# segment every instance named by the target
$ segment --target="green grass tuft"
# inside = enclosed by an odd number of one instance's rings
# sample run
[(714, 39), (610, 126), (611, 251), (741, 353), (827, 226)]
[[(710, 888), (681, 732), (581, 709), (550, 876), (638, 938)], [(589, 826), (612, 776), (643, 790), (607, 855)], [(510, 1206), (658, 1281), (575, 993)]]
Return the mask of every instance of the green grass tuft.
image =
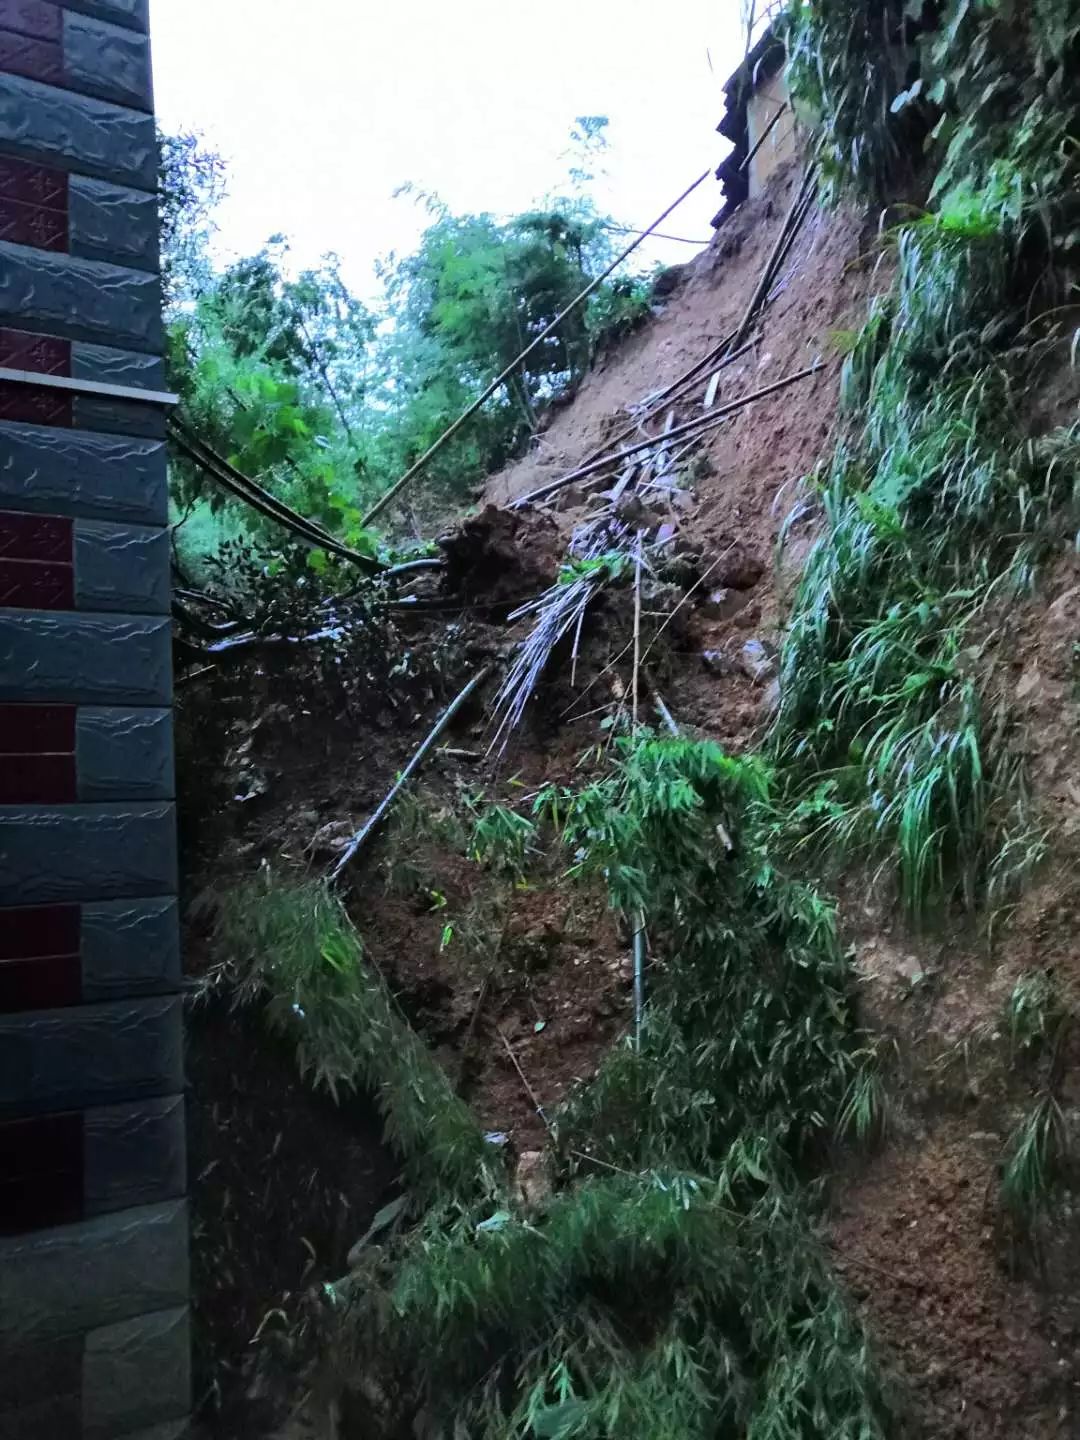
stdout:
[(350, 1091), (373, 1096), (384, 1119), (387, 1140), (405, 1162), (408, 1182), (415, 1198), (464, 1205), (495, 1189), (491, 1150), (468, 1107), (455, 1094), (444, 1072), (398, 1011), (382, 981), (364, 962), (362, 943), (339, 902), (319, 883), (296, 884), (268, 872), (219, 896), (215, 946), (222, 959), (216, 979), (231, 989), (238, 1003), (262, 1003), (270, 1026), (295, 1045), (299, 1071), (336, 1098)]
[(1006, 1005), (1006, 1022), (1013, 1059), (1036, 1057), (1058, 1038), (1061, 1027), (1068, 1017), (1059, 989), (1052, 975), (1044, 971), (1024, 972), (1017, 980)]
[(1000, 1196), (1005, 1209), (1018, 1222), (1030, 1229), (1050, 1203), (1055, 1185), (1063, 1177), (1070, 1154), (1070, 1143), (1066, 1122), (1057, 1098), (1047, 1091), (1018, 1124), (1007, 1142), (1001, 1177)]

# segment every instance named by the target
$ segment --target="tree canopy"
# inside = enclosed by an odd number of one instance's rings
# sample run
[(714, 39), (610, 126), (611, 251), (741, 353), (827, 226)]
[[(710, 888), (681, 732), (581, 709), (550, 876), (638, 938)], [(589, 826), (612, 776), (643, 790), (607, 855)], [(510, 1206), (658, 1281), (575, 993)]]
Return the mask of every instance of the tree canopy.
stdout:
[[(388, 257), (377, 268), (382, 296), (365, 303), (348, 287), (338, 257), (328, 253), (317, 267), (296, 270), (285, 237), (273, 236), (259, 252), (219, 266), (213, 259), (214, 212), (226, 183), (221, 160), (191, 135), (162, 137), (163, 266), (169, 319), (171, 376), (185, 424), (231, 463), (352, 545), (374, 543), (360, 531), (363, 512), (615, 256), (610, 219), (599, 213), (588, 191), (605, 144), (604, 117), (582, 116), (573, 129), (567, 192), (519, 215), (456, 214), (437, 196), (403, 186), (427, 210), (427, 223), (414, 254)], [(607, 281), (571, 314), (431, 464), (419, 494), (430, 503), (460, 502), (482, 478), (517, 452), (536, 430), (545, 407), (577, 387), (599, 349), (647, 315), (651, 283), (641, 274)], [(173, 467), (173, 499), (181, 514), (237, 504), (206, 488), (203, 476), (179, 457)], [(236, 513), (231, 520), (259, 538), (268, 522)]]

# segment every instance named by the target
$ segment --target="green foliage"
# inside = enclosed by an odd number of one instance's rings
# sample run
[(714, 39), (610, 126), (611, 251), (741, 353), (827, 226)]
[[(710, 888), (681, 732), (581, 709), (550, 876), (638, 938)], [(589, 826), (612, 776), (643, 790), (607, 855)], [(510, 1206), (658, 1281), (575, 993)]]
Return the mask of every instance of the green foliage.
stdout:
[(189, 132), (170, 134), (159, 131), (157, 137), (159, 154), (158, 203), (160, 227), (161, 272), (166, 310), (172, 312), (199, 291), (209, 278), (211, 269), (207, 253), (208, 242), (214, 230), (213, 213), (224, 192), (224, 163), (217, 153), (203, 146), (198, 136)]
[(843, 1137), (853, 1139), (862, 1145), (872, 1144), (884, 1139), (888, 1122), (888, 1100), (883, 1076), (879, 1066), (876, 1051), (870, 1050), (861, 1059), (865, 1062), (860, 1065), (853, 1077), (839, 1115), (838, 1130)]
[(1070, 1141), (1065, 1119), (1057, 1099), (1047, 1091), (1020, 1121), (1007, 1142), (1001, 1177), (1000, 1194), (1003, 1205), (1015, 1220), (1029, 1229), (1049, 1205), (1055, 1186), (1064, 1174), (1070, 1154)]
[(782, 23), (791, 55), (790, 82), (797, 104), (819, 133), (824, 174), (834, 193), (847, 189), (874, 203), (892, 200), (919, 167), (924, 150), (936, 175), (935, 194), (971, 181), (980, 192), (989, 178), (997, 195), (1062, 191), (1067, 172), (1076, 164), (1068, 137), (1075, 135), (1073, 82), (1080, 27), (1080, 6), (1073, 0), (948, 0), (938, 8), (911, 0), (802, 0), (788, 8)]
[[(1068, 61), (1080, 36), (1080, 7), (1069, 5), (1037, 23), (1016, 5), (953, 0), (913, 52), (899, 49), (901, 6), (812, 0), (793, 9), (794, 88), (816, 107), (832, 180), (880, 197), (901, 181), (915, 111), (928, 129), (933, 208), (889, 233), (897, 267), (891, 295), (875, 300), (863, 332), (845, 344), (843, 398), (855, 417), (851, 434), (816, 481), (825, 521), (803, 574), (782, 654), (782, 693), (774, 740), (803, 844), (826, 842), (840, 855), (853, 846), (895, 857), (901, 897), (916, 918), (957, 895), (969, 907), (987, 893), (999, 900), (1037, 860), (1043, 841), (1026, 812), (1024, 776), (980, 698), (980, 656), (974, 637), (986, 603), (1002, 585), (1030, 587), (1039, 554), (1077, 515), (1077, 451), (1073, 431), (1031, 437), (1026, 402), (1046, 350), (1031, 324), (1032, 311), (1059, 298), (1063, 278), (1055, 267), (1075, 230), (1078, 152), (1062, 143), (1062, 116), (1080, 120), (1080, 89)], [(899, 96), (897, 62), (919, 66), (919, 81)]]
[(1044, 971), (1026, 972), (1018, 977), (1006, 1006), (1006, 1021), (1013, 1058), (1031, 1057), (1039, 1053), (1058, 1035), (1060, 1027), (1066, 1019), (1066, 1012), (1059, 989), (1052, 975)]
[(356, 1365), (390, 1371), (413, 1407), (422, 1395), (437, 1422), (483, 1440), (503, 1440), (507, 1435), (680, 1440), (734, 1434), (871, 1440), (884, 1434), (884, 1407), (862, 1335), (833, 1286), (817, 1248), (808, 1243), (801, 1215), (781, 1196), (770, 1196), (743, 1212), (732, 1210), (723, 1182), (667, 1171), (589, 1180), (554, 1202), (541, 1227), (499, 1211), (487, 1221), (416, 1248), (389, 1277), (368, 1269), (343, 1288)]
[(523, 877), (528, 853), (532, 847), (536, 829), (535, 824), (527, 817), (500, 805), (491, 805), (477, 815), (470, 847), (471, 856), (497, 873), (508, 875), (519, 880)]
[[(350, 293), (335, 255), (297, 275), (282, 237), (273, 237), (261, 251), (215, 272), (207, 255), (213, 208), (222, 184), (221, 162), (189, 136), (162, 139), (165, 267), (173, 301), (168, 346), (171, 384), (181, 394), (183, 419), (203, 440), (290, 505), (357, 548), (371, 543), (359, 524), (367, 508), (548, 325), (614, 256), (609, 226), (584, 191), (605, 142), (605, 118), (585, 116), (575, 130), (571, 194), (547, 199), (541, 208), (502, 220), (487, 214), (452, 215), (436, 197), (423, 196), (431, 219), (414, 255), (389, 258), (380, 269), (384, 298), (373, 310)], [(420, 494), (461, 499), (482, 476), (505, 462), (537, 427), (539, 409), (576, 387), (600, 346), (622, 337), (649, 312), (649, 285), (644, 277), (629, 275), (607, 282), (563, 320), (527, 363), (440, 452), (426, 474)], [(207, 487), (197, 469), (177, 458), (172, 471), (173, 503), (184, 512), (196, 501), (237, 509), (238, 503)], [(273, 524), (240, 511), (249, 534), (263, 542), (276, 537)]]
[(803, 0), (791, 5), (780, 22), (789, 52), (789, 84), (803, 118), (812, 122), (822, 137), (821, 162), (826, 179), (834, 188), (846, 183), (871, 201), (881, 198), (904, 156), (902, 133), (904, 123), (892, 107), (905, 86), (911, 55), (903, 40), (903, 0)]
[[(790, 1436), (871, 1440), (887, 1433), (887, 1415), (867, 1346), (813, 1242), (797, 1179), (816, 1142), (844, 1115), (869, 1136), (879, 1123), (877, 1068), (859, 1080), (864, 1062), (849, 1015), (847, 966), (837, 946), (832, 912), (816, 895), (776, 874), (766, 852), (770, 776), (762, 764), (728, 757), (714, 745), (639, 736), (618, 741), (612, 773), (581, 790), (547, 789), (536, 802), (570, 851), (574, 876), (605, 879), (614, 908), (628, 918), (645, 906), (654, 943), (666, 959), (650, 973), (650, 1008), (640, 1053), (621, 1046), (555, 1118), (566, 1190), (538, 1218), (498, 1205), (451, 1226), (425, 1226), (390, 1254), (379, 1254), (340, 1288), (342, 1330), (356, 1366), (394, 1397), (376, 1433), (397, 1434), (422, 1407), (445, 1434), (588, 1437)], [(489, 810), (487, 833), (518, 842), (523, 826)]]
[(612, 550), (597, 556), (583, 558), (571, 556), (561, 564), (556, 582), (562, 585), (572, 585), (579, 579), (586, 578), (601, 583), (612, 583), (624, 578), (633, 568), (633, 558), (624, 551)]
[(460, 852), (466, 844), (466, 831), (453, 805), (434, 801), (420, 792), (406, 790), (397, 801), (388, 829), (383, 862), (388, 890), (398, 894), (413, 895), (430, 894), (436, 887), (434, 849), (439, 848)]
[[(185, 424), (240, 470), (253, 476), (285, 502), (357, 548), (370, 551), (374, 542), (361, 527), (361, 485), (367, 463), (363, 422), (369, 349), (374, 333), (374, 316), (346, 290), (336, 258), (328, 255), (321, 266), (289, 279), (286, 245), (276, 240), (256, 256), (241, 260), (206, 281), (195, 300), (176, 317), (170, 329), (171, 379), (181, 396)], [(207, 485), (201, 471), (178, 455), (171, 469), (171, 494), (181, 510), (200, 498), (215, 508), (237, 510), (248, 533), (263, 541), (281, 542), (281, 529)]]
[[(383, 270), (392, 327), (382, 348), (379, 367), (385, 379), (381, 397), (387, 416), (382, 464), (403, 469), (562, 312), (613, 255), (606, 223), (584, 195), (551, 199), (547, 207), (500, 221), (488, 214), (453, 215), (435, 197), (426, 197), (432, 220), (413, 256), (389, 262)], [(605, 283), (587, 306), (574, 309), (474, 421), (433, 460), (429, 483), (456, 496), (510, 456), (526, 436), (536, 430), (538, 408), (578, 384), (599, 346), (627, 331), (646, 313), (645, 282), (632, 277)]]
[(573, 858), (572, 874), (604, 877), (614, 907), (628, 922), (645, 913), (652, 943), (666, 959), (654, 974), (640, 1048), (620, 1047), (603, 1063), (598, 1079), (573, 1097), (558, 1129), (563, 1152), (585, 1151), (596, 1160), (632, 1167), (670, 1165), (704, 1171), (724, 1155), (742, 1154), (749, 1178), (765, 1183), (791, 1176), (791, 1166), (833, 1128), (858, 1065), (848, 993), (848, 967), (837, 943), (833, 910), (814, 892), (778, 874), (768, 852), (770, 773), (754, 758), (731, 758), (712, 743), (621, 737), (616, 741), (613, 773), (580, 791), (546, 791), (536, 803), (554, 819)]
[(317, 883), (297, 884), (268, 872), (219, 896), (215, 940), (222, 961), (216, 980), (228, 983), (238, 1002), (263, 1004), (269, 1025), (295, 1045), (299, 1070), (337, 1099), (344, 1091), (372, 1095), (384, 1118), (387, 1139), (405, 1162), (407, 1179), (415, 1198), (444, 1205), (473, 1203), (494, 1187), (490, 1149), (467, 1106), (454, 1093), (444, 1073), (396, 1009), (382, 981), (364, 964), (362, 944), (338, 900)]

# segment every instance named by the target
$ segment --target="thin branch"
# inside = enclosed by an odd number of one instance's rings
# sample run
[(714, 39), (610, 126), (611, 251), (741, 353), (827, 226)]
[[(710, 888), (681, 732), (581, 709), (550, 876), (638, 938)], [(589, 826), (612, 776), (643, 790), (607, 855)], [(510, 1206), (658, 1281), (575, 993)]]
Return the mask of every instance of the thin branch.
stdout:
[(312, 337), (304, 320), (298, 310), (294, 312), (310, 348), (312, 356), (328, 390), (349, 441), (355, 447), (356, 442), (343, 405), (334, 386), (320, 349)]

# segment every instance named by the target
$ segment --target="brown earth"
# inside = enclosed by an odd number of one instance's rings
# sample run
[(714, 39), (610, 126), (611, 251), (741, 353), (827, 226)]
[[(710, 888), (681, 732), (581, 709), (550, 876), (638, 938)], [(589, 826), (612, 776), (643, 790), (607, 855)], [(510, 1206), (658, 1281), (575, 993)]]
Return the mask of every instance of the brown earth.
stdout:
[(909, 1434), (941, 1440), (1046, 1440), (1076, 1436), (1078, 1301), (1010, 1277), (1001, 1264), (993, 1201), (1002, 1135), (969, 1119), (945, 1118), (920, 1128), (858, 1172), (838, 1178), (828, 1235), (837, 1265), (877, 1347), (889, 1365)]
[[(1035, 599), (1004, 607), (986, 643), (985, 663), (1009, 709), (1012, 744), (1024, 755), (1050, 840), (1047, 862), (1019, 903), (978, 934), (959, 916), (929, 935), (914, 936), (861, 873), (843, 878), (840, 910), (862, 982), (864, 1019), (889, 1042), (895, 1121), (882, 1154), (843, 1165), (832, 1186), (828, 1238), (885, 1365), (900, 1386), (913, 1435), (1050, 1439), (1079, 1434), (1080, 1238), (1075, 1220), (1061, 1221), (1050, 1276), (1006, 1244), (993, 1196), (1003, 1143), (1041, 1078), (1011, 1071), (1001, 1031), (1003, 1005), (1022, 971), (1050, 966), (1069, 989), (1080, 994), (1080, 794), (1074, 642), (1080, 635), (1080, 568), (1063, 545)], [(569, 889), (556, 856), (538, 857), (525, 888), (512, 889), (465, 856), (465, 838), (442, 823), (471, 793), (516, 806), (546, 783), (580, 783), (579, 757), (610, 740), (603, 723), (627, 703), (630, 635), (629, 597), (614, 590), (587, 624), (574, 684), (564, 663), (543, 681), (524, 727), (501, 758), (486, 758), (488, 719), (479, 706), (460, 719), (425, 772), (410, 823), (392, 826), (357, 863), (348, 904), (374, 962), (488, 1129), (505, 1132), (520, 1154), (544, 1143), (543, 1117), (630, 1026), (628, 944), (599, 896)], [(763, 734), (774, 698), (770, 667), (747, 663), (744, 646), (775, 641), (786, 598), (814, 533), (812, 507), (791, 528), (781, 564), (774, 563), (782, 523), (799, 498), (799, 481), (827, 451), (836, 429), (839, 361), (831, 337), (858, 326), (869, 295), (886, 284), (870, 231), (858, 215), (814, 212), (796, 241), (752, 352), (722, 375), (720, 404), (823, 358), (823, 371), (741, 411), (699, 448), (685, 495), (672, 505), (673, 555), (686, 572), (677, 583), (660, 575), (646, 594), (642, 633), (653, 681), (683, 729), (743, 750)], [(507, 604), (550, 584), (572, 526), (585, 514), (586, 490), (513, 520), (488, 509), (447, 546), (456, 601), (454, 655), (439, 667), (447, 616), (436, 610), (401, 621), (418, 673), (437, 677), (400, 708), (359, 729), (336, 712), (332, 695), (316, 701), (297, 745), (287, 682), (268, 660), (254, 688), (249, 673), (215, 680), (218, 715), (246, 737), (252, 714), (283, 706), (284, 722), (263, 724), (242, 756), (226, 736), (223, 764), (262, 775), (266, 787), (248, 800), (224, 798), (188, 845), (194, 886), (224, 883), (266, 858), (304, 873), (324, 869), (378, 801), (447, 700), (481, 659), (503, 656), (527, 628), (500, 625)], [(595, 369), (572, 404), (558, 411), (529, 454), (489, 482), (485, 499), (500, 506), (577, 465), (627, 422), (626, 408), (673, 380), (736, 326), (786, 212), (797, 174), (791, 170), (732, 219), (667, 300), (662, 314)], [(277, 1272), (244, 1301), (244, 1329), (295, 1282)], [(1070, 1112), (1080, 1109), (1073, 1065), (1062, 1096)], [(700, 408), (701, 390), (677, 408), (676, 424)], [(413, 592), (439, 604), (436, 582), (425, 578)], [(671, 624), (672, 610), (692, 582), (702, 581)], [(256, 1166), (258, 1136), (243, 1153)], [(319, 1264), (305, 1278), (333, 1278)]]

